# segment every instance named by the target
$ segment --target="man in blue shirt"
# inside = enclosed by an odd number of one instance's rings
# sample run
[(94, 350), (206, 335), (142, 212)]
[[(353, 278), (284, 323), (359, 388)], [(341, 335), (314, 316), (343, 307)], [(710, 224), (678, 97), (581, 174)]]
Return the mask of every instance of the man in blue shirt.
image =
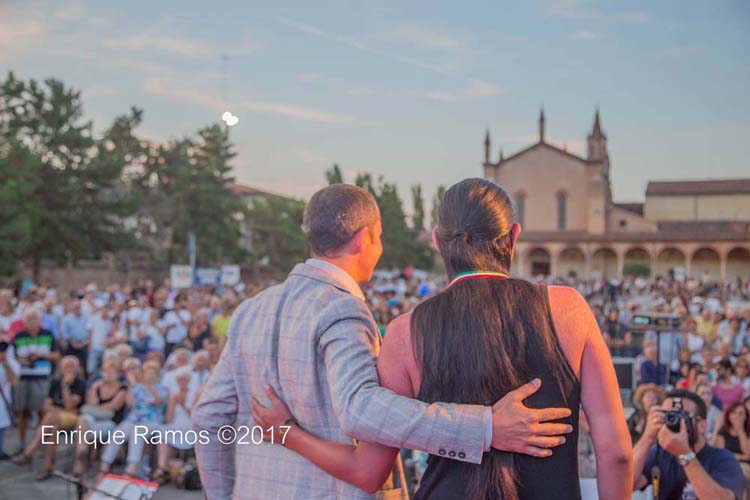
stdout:
[(667, 366), (663, 363), (657, 363), (657, 347), (652, 343), (644, 343), (644, 355), (645, 359), (642, 363), (640, 369), (640, 384), (651, 383), (658, 385), (662, 385), (666, 383)]
[[(674, 390), (668, 394), (662, 406), (650, 409), (644, 433), (634, 448), (634, 491), (643, 489), (651, 483), (655, 494), (660, 500), (691, 500), (700, 499), (723, 500), (742, 500), (744, 491), (744, 477), (738, 462), (732, 453), (725, 449), (713, 448), (706, 444), (705, 432), (707, 427), (705, 402), (694, 393), (686, 390)], [(689, 422), (680, 417), (680, 432), (673, 432), (664, 424), (666, 412), (680, 407), (688, 414)], [(657, 473), (659, 482), (652, 480)]]
[(71, 311), (63, 318), (62, 325), (62, 338), (65, 345), (65, 354), (74, 356), (79, 359), (81, 368), (85, 375), (87, 356), (87, 347), (89, 342), (88, 331), (88, 318), (82, 312), (81, 302), (77, 300), (71, 304)]

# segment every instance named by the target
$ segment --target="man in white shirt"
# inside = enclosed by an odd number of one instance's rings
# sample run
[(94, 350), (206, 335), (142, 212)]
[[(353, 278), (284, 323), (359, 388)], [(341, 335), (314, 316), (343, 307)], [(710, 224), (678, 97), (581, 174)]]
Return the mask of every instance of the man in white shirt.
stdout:
[(175, 346), (183, 341), (188, 334), (188, 330), (191, 320), (191, 315), (187, 308), (187, 297), (180, 293), (175, 300), (174, 309), (168, 312), (164, 317), (163, 326), (166, 344), (165, 347), (165, 355), (169, 356)]
[(89, 335), (89, 352), (87, 360), (87, 373), (92, 374), (98, 370), (102, 363), (106, 347), (105, 342), (108, 334), (113, 327), (109, 312), (106, 308), (102, 307), (97, 309), (89, 318), (87, 327)]

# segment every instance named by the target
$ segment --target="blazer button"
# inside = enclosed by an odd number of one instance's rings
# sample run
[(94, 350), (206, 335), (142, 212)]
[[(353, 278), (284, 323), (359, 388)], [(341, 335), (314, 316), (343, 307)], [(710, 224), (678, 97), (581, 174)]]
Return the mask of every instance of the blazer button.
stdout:
[(464, 459), (466, 456), (464, 452), (460, 452), (459, 451), (458, 456), (460, 459)]
[(439, 453), (442, 457), (443, 456), (446, 454), (446, 450), (444, 449), (439, 449)]
[(455, 451), (451, 451), (448, 453), (449, 457), (454, 457), (456, 456), (456, 452)]

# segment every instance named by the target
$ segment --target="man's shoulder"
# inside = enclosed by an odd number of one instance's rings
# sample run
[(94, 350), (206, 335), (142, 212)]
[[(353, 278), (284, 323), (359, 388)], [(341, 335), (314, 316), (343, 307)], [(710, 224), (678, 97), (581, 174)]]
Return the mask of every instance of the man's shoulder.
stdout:
[(733, 453), (726, 449), (706, 445), (698, 456), (699, 461), (708, 471), (713, 467), (721, 466), (721, 464), (729, 464), (733, 465), (736, 464), (739, 468), (739, 464)]

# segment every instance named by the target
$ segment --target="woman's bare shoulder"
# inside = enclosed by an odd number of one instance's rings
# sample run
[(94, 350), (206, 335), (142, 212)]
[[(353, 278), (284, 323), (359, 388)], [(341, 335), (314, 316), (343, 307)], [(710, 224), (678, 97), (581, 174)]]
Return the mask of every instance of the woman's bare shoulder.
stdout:
[(551, 315), (559, 341), (576, 375), (580, 374), (581, 361), (587, 340), (593, 329), (599, 330), (587, 303), (581, 294), (571, 286), (548, 286), (548, 293)]
[(410, 338), (410, 313), (405, 313), (395, 318), (387, 327), (377, 365), (381, 385), (392, 390), (396, 393), (410, 397), (414, 397), (414, 387), (416, 375), (416, 368)]

